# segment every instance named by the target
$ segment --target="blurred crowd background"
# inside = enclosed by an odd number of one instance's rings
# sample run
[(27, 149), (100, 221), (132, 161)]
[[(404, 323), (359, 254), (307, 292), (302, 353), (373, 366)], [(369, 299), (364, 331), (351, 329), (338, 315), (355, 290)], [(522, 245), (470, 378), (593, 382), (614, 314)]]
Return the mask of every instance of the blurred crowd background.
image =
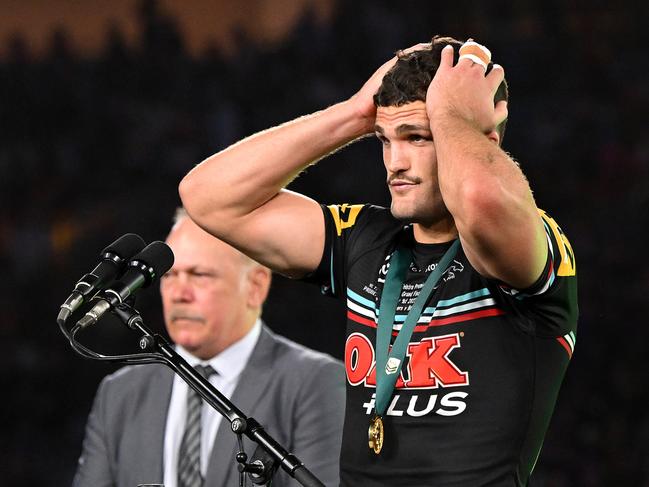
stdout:
[[(204, 158), (247, 135), (351, 96), (371, 73), (397, 50), (441, 34), (484, 42), (505, 70), (510, 86), (510, 116), (504, 146), (520, 162), (535, 191), (537, 204), (559, 220), (577, 255), (581, 313), (577, 346), (531, 486), (649, 486), (649, 358), (647, 231), (649, 216), (649, 91), (646, 39), (649, 11), (647, 2), (562, 1), (484, 2), (461, 0), (452, 2), (365, 0), (328, 2), (325, 16), (320, 2), (303, 2), (298, 19), (284, 26), (273, 42), (262, 42), (251, 29), (229, 28), (227, 48), (211, 42), (188, 49), (186, 28), (156, 0), (131, 1), (135, 37), (128, 40), (118, 21), (107, 25), (100, 50), (84, 54), (66, 27), (52, 27), (45, 51), (36, 55), (25, 32), (19, 30), (2, 40), (5, 52), (0, 61), (0, 306), (2, 447), (0, 481), (3, 486), (69, 485), (74, 471), (87, 415), (99, 380), (118, 366), (85, 360), (74, 354), (56, 327), (55, 316), (77, 279), (95, 266), (100, 250), (125, 232), (137, 232), (148, 241), (165, 238), (178, 200), (177, 185), (183, 174)], [(342, 358), (344, 322), (340, 303), (320, 297), (318, 289), (277, 276), (264, 314), (273, 329), (309, 346)], [(388, 204), (378, 142), (367, 138), (303, 174), (291, 187), (323, 202)], [(105, 349), (124, 350), (135, 340), (119, 323), (100, 324), (89, 338)], [(158, 290), (143, 290), (137, 304), (150, 328), (163, 333)], [(266, 13), (281, 19), (283, 8), (265, 9)], [(238, 9), (260, 3), (241, 0)]]

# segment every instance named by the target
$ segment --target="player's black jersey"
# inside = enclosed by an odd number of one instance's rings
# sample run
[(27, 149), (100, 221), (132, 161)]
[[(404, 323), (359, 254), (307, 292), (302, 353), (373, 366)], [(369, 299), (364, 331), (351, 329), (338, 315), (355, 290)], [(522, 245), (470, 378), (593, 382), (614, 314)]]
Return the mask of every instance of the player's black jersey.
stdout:
[(403, 286), (393, 329), (393, 340), (425, 280), (450, 244), (415, 244), (410, 227), (405, 227), (383, 207), (342, 205), (323, 207), (326, 223), (326, 243), (321, 264), (311, 279), (321, 284), (327, 292), (347, 301), (347, 337), (345, 347), (345, 362), (348, 386), (341, 463), (341, 483), (345, 486), (526, 486), (542, 444), (561, 382), (575, 346), (577, 313), (575, 260), (569, 242), (554, 220), (541, 211), (550, 250), (544, 274), (533, 287), (520, 292), (480, 276), (471, 266), (461, 248), (440, 279), (415, 327), (391, 402), (384, 417), (386, 441), (379, 456), (368, 449), (368, 422), (374, 411), (377, 310), (390, 256), (399, 238), (406, 238), (413, 251), (413, 260)]

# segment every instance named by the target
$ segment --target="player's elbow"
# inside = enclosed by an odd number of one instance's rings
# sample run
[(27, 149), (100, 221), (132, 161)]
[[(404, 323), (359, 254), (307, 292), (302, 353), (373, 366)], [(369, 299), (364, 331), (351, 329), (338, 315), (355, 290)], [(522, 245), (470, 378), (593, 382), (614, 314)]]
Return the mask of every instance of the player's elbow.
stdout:
[(187, 213), (194, 221), (200, 225), (202, 220), (204, 220), (210, 212), (208, 203), (209, 199), (206, 193), (207, 189), (198, 176), (192, 171), (183, 178), (180, 183), (178, 189), (180, 198), (183, 206)]
[(183, 178), (178, 187), (179, 194), (183, 207), (190, 218), (199, 226), (211, 234), (219, 238), (224, 238), (233, 226), (233, 220), (237, 214), (233, 210), (233, 206), (229, 204), (229, 194), (224, 186), (192, 171)]
[(183, 206), (189, 214), (193, 213), (193, 209), (197, 202), (195, 197), (196, 193), (194, 186), (195, 186), (195, 180), (190, 171), (181, 181), (178, 188), (179, 195)]

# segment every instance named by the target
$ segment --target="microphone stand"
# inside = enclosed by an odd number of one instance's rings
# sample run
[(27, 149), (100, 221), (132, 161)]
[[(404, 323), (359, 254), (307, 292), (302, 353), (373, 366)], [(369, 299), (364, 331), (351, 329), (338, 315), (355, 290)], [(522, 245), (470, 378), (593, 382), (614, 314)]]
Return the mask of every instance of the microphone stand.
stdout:
[[(69, 340), (70, 344), (75, 351), (86, 358), (115, 362), (123, 362), (133, 364), (160, 363), (168, 366), (177, 374), (211, 406), (229, 421), (232, 430), (238, 437), (239, 451), (236, 457), (242, 485), (244, 472), (248, 473), (249, 477), (254, 484), (264, 484), (268, 482), (279, 466), (304, 487), (325, 487), (323, 483), (309, 471), (297, 457), (287, 451), (252, 417), (247, 417), (239, 410), (206, 379), (184, 360), (162, 336), (152, 333), (145, 325), (138, 311), (126, 303), (122, 303), (111, 310), (130, 329), (141, 332), (139, 343), (142, 353), (106, 356), (95, 352), (80, 344), (76, 339), (77, 334), (82, 328), (77, 324), (68, 332), (64, 320), (57, 320), (62, 332)], [(243, 451), (242, 435), (246, 436), (258, 445), (251, 463), (247, 463), (247, 456)]]

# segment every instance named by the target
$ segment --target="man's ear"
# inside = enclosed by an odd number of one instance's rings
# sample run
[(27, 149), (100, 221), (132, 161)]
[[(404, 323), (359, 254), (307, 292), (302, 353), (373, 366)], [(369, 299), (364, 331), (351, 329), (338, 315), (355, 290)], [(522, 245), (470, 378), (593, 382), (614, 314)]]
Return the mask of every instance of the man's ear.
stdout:
[(266, 267), (256, 264), (251, 267), (248, 271), (249, 290), (248, 291), (248, 306), (252, 308), (261, 308), (267, 297), (271, 281), (271, 271)]

